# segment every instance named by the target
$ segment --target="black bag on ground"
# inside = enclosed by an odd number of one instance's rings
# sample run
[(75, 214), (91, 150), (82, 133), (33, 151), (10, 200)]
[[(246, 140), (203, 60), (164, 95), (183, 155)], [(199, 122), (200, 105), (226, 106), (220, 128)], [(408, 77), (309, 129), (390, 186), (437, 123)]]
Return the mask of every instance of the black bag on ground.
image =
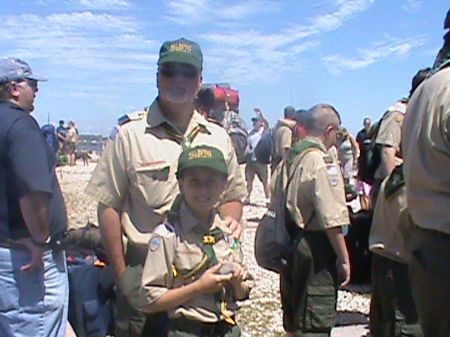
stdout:
[(273, 133), (272, 129), (266, 129), (263, 133), (260, 140), (257, 144), (254, 150), (254, 152), (256, 159), (259, 163), (266, 164), (270, 164), (272, 161), (272, 157), (274, 146)]

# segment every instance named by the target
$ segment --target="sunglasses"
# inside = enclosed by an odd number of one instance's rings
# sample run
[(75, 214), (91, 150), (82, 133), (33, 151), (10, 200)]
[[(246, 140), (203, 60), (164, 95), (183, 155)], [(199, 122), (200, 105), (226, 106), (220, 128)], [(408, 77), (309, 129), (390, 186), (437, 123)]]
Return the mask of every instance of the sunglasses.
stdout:
[(31, 89), (36, 90), (38, 89), (38, 81), (31, 79), (25, 79), (21, 82), (26, 82)]
[(164, 77), (171, 78), (177, 76), (181, 76), (187, 79), (192, 79), (198, 76), (198, 71), (194, 68), (188, 67), (184, 68), (172, 67), (162, 67), (160, 68), (160, 72)]

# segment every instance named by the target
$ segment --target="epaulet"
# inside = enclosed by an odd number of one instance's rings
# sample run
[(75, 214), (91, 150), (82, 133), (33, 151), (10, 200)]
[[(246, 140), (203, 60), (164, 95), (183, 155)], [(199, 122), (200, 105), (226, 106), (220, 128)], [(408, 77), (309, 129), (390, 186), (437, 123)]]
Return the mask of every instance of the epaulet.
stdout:
[(223, 128), (222, 124), (214, 118), (212, 117), (205, 117), (205, 119), (209, 122), (217, 125)]
[(121, 126), (131, 121), (134, 121), (143, 119), (146, 115), (148, 111), (149, 110), (145, 109), (143, 110), (133, 111), (125, 114), (118, 118), (118, 125)]
[(161, 236), (166, 236), (171, 233), (175, 233), (175, 227), (171, 224), (168, 222), (166, 221), (162, 223), (158, 225), (157, 225), (153, 231), (153, 233), (157, 234)]

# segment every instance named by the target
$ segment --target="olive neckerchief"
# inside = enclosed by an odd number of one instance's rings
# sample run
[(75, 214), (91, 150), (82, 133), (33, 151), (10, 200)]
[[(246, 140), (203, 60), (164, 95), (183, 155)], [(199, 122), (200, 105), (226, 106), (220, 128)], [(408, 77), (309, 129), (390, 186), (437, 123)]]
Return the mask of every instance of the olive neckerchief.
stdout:
[(396, 191), (400, 188), (405, 185), (405, 179), (403, 173), (403, 164), (396, 166), (388, 178), (385, 185), (384, 194), (386, 199), (387, 199), (394, 195)]
[[(177, 270), (176, 266), (172, 264), (173, 277), (177, 277), (179, 272), (185, 281), (191, 279), (200, 272), (204, 272), (208, 268), (210, 268), (218, 263), (218, 260), (213, 247), (215, 243), (224, 238), (224, 232), (218, 227), (210, 229), (206, 234), (203, 227), (196, 225), (192, 230), (197, 234), (203, 236), (203, 244), (202, 249), (204, 254), (201, 261), (191, 270), (185, 274)], [(224, 293), (223, 291), (219, 291), (214, 295), (216, 304), (216, 314), (219, 320), (221, 313), (226, 322), (232, 325), (237, 324), (229, 314), (227, 310), (226, 303), (223, 299)], [(179, 194), (175, 199), (169, 212), (167, 218), (169, 223), (174, 224), (180, 221), (179, 216), (179, 212), (184, 198), (182, 194)]]

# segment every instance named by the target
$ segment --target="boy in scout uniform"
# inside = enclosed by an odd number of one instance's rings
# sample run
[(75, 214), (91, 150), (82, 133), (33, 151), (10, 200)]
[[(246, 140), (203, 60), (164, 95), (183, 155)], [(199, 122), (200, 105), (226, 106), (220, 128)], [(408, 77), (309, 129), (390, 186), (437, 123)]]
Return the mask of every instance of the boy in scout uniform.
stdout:
[(235, 300), (240, 300), (248, 297), (250, 289), (247, 274), (242, 264), (242, 255), (239, 241), (228, 234), (229, 230), (222, 225), (221, 217), (214, 208), (225, 188), (228, 171), (222, 152), (216, 148), (208, 146), (199, 146), (184, 150), (179, 159), (177, 177), (181, 193), (175, 202), (166, 221), (156, 227), (150, 237), (149, 247), (142, 278), (142, 285), (146, 303), (143, 309), (148, 312), (167, 311), (170, 316), (168, 337), (210, 336), (219, 337), (231, 337), (240, 336), (240, 330), (234, 320)]
[[(408, 279), (409, 247), (409, 241), (412, 229), (409, 219), (405, 193), (402, 160), (400, 149), (401, 127), (403, 120), (404, 103), (398, 104), (388, 110), (388, 113), (384, 116), (377, 139), (377, 144), (383, 144), (381, 167), (377, 172), (379, 178), (385, 173), (389, 174), (376, 189), (377, 198), (374, 207), (373, 221), (369, 238), (369, 248), (374, 253), (372, 259), (372, 292), (370, 310), (370, 331), (373, 337), (423, 336), (418, 321), (417, 314), (412, 297)], [(430, 69), (426, 68), (418, 71), (412, 80), (410, 96), (428, 75)], [(380, 184), (380, 180), (376, 180), (376, 184)], [(396, 166), (390, 167), (397, 162)]]
[(292, 233), (297, 243), (295, 251), (288, 261), (286, 271), (281, 274), (280, 288), (282, 301), (284, 327), (289, 337), (308, 336), (330, 336), (331, 330), (335, 323), (337, 290), (338, 285), (346, 285), (350, 278), (350, 267), (349, 258), (341, 228), (350, 222), (345, 200), (343, 179), (336, 162), (328, 155), (327, 150), (336, 143), (336, 137), (340, 124), (339, 114), (331, 105), (320, 104), (303, 113), (301, 119), (307, 136), (295, 144), (289, 152), (287, 160), (287, 169), (290, 182), (287, 189), (287, 210), (295, 225), (296, 233)]
[[(402, 147), (404, 159), (404, 172), (406, 184), (406, 194), (410, 215), (415, 228), (411, 243), (410, 279), (412, 293), (419, 316), (419, 320), (426, 337), (450, 337), (450, 190), (450, 66), (450, 55), (447, 54), (431, 76), (416, 90), (410, 101), (402, 132)], [(444, 47), (450, 48), (450, 39), (446, 39)]]
[[(164, 314), (146, 315), (139, 310), (139, 292), (142, 269), (147, 253), (148, 240), (156, 225), (165, 219), (178, 192), (178, 186), (175, 174), (179, 156), (183, 147), (206, 144), (216, 147), (223, 153), (228, 169), (228, 176), (225, 190), (220, 200), (218, 209), (226, 226), (239, 235), (241, 227), (238, 223), (242, 212), (242, 202), (246, 195), (246, 188), (240, 172), (233, 146), (229, 137), (221, 127), (209, 122), (194, 109), (194, 101), (202, 81), (202, 53), (197, 43), (184, 39), (164, 42), (159, 53), (157, 77), (158, 96), (145, 113), (139, 114), (123, 123), (112, 141), (108, 143), (102, 157), (93, 174), (86, 191), (99, 202), (98, 211), (100, 229), (108, 256), (113, 269), (118, 292), (117, 302), (116, 337), (165, 336)], [(122, 233), (129, 239), (125, 248), (122, 239)]]

